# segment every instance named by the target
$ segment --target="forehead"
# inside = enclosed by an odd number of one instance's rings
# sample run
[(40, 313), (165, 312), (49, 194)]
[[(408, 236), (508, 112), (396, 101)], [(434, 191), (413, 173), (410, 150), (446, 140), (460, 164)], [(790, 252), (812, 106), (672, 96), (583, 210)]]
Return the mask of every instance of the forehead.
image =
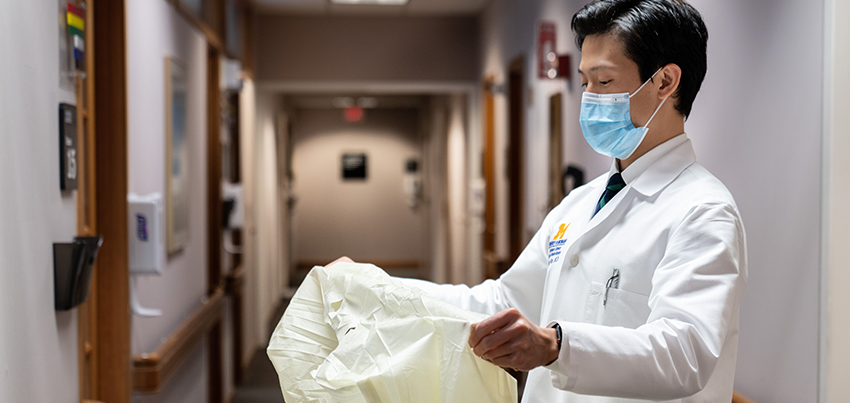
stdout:
[(582, 45), (581, 59), (579, 67), (580, 72), (586, 74), (603, 70), (616, 70), (622, 72), (629, 72), (633, 70), (636, 75), (638, 72), (638, 68), (636, 64), (626, 56), (623, 45), (614, 35), (608, 34), (601, 35), (591, 35), (586, 37)]

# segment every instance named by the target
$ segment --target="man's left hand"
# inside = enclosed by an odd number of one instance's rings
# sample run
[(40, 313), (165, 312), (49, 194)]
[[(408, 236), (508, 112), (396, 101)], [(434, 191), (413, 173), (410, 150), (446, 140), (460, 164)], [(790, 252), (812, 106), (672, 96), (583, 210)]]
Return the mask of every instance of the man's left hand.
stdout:
[(548, 364), (558, 358), (558, 351), (556, 330), (551, 328), (543, 328), (536, 325), (525, 317), (516, 308), (510, 308), (499, 312), (481, 322), (472, 325), (469, 341), (470, 346), (475, 354), (503, 368), (510, 368), (521, 371), (528, 371), (534, 368)]

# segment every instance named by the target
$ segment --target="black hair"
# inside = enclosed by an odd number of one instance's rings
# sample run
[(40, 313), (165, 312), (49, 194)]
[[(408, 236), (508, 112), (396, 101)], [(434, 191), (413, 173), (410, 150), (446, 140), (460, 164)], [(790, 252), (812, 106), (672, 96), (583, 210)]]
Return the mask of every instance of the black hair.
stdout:
[(686, 117), (690, 114), (693, 103), (707, 71), (707, 47), (708, 33), (705, 25), (698, 11), (683, 0), (595, 0), (585, 6), (572, 17), (571, 27), (580, 50), (587, 35), (611, 34), (616, 36), (623, 45), (626, 56), (638, 65), (641, 81), (646, 81), (660, 68), (671, 63), (678, 65), (682, 71), (679, 87), (674, 95), (678, 99), (676, 110)]

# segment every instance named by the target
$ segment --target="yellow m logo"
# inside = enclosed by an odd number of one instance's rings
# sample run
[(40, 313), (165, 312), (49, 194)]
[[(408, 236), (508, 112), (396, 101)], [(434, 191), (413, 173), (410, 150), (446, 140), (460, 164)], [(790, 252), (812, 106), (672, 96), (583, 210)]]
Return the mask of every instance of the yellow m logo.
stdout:
[(560, 224), (559, 229), (553, 240), (559, 240), (563, 238), (567, 229), (568, 228), (570, 224), (562, 224), (564, 223)]

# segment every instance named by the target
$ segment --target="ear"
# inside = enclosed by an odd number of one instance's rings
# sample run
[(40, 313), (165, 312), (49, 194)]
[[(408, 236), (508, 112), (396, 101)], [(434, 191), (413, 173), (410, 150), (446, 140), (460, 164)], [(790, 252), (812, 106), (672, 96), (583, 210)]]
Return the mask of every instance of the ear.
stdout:
[(658, 74), (661, 79), (661, 85), (658, 89), (658, 97), (661, 99), (674, 96), (679, 87), (682, 71), (678, 65), (672, 63), (665, 65)]

